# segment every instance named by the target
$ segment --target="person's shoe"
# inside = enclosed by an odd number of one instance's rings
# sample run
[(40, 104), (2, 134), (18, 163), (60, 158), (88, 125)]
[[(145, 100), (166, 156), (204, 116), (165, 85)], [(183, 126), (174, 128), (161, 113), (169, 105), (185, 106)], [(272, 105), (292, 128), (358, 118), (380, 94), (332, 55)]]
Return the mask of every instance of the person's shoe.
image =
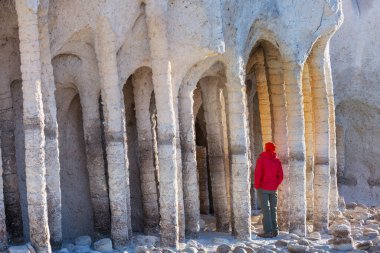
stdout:
[(276, 230), (271, 233), (273, 237), (277, 237), (278, 235), (278, 230)]
[(273, 238), (273, 234), (271, 233), (262, 233), (257, 235), (260, 237), (263, 238)]

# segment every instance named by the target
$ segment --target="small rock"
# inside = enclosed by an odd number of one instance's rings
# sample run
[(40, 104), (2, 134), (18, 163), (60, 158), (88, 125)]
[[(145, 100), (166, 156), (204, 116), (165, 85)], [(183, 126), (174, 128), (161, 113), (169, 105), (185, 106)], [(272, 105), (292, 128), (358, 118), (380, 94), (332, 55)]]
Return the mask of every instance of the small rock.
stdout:
[(378, 244), (380, 247), (380, 236), (378, 236), (374, 239), (373, 239), (372, 243), (373, 241), (373, 245), (377, 246)]
[(201, 230), (204, 230), (206, 226), (206, 222), (202, 219), (199, 220), (199, 225)]
[(306, 246), (310, 246), (310, 243), (307, 239), (301, 238), (298, 240), (298, 244)]
[(167, 248), (163, 248), (165, 249), (162, 249), (162, 253), (174, 253), (176, 252), (172, 250)]
[(198, 253), (207, 253), (207, 250), (204, 248), (198, 248)]
[(74, 244), (70, 243), (66, 243), (62, 245), (62, 248), (66, 248), (70, 251), (73, 251), (75, 246)]
[(75, 245), (78, 246), (90, 246), (92, 242), (91, 237), (89, 236), (80, 236), (75, 239)]
[(315, 241), (321, 240), (321, 234), (318, 232), (312, 232), (309, 236), (308, 238)]
[(194, 240), (189, 240), (186, 244), (186, 248), (192, 247), (197, 248), (201, 248), (204, 246), (198, 242)]
[(96, 251), (103, 252), (113, 252), (112, 243), (111, 239), (107, 238), (105, 238), (100, 240), (99, 240), (94, 243), (93, 246)]
[(76, 245), (73, 250), (73, 252), (80, 253), (90, 253), (92, 251), (90, 247), (91, 246), (84, 246)]
[(160, 241), (159, 237), (153, 236), (137, 235), (139, 236), (137, 236), (133, 238), (134, 242), (135, 245), (140, 246), (145, 245), (149, 247), (150, 246), (155, 246), (159, 245), (159, 241)]
[(372, 242), (370, 241), (365, 241), (367, 242), (363, 242), (356, 244), (356, 248), (360, 250), (367, 250), (372, 246), (373, 246)]
[(230, 246), (226, 244), (221, 244), (223, 245), (219, 245), (217, 248), (216, 252), (219, 253), (229, 253), (231, 250), (232, 252), (232, 250), (231, 246)]
[(214, 244), (228, 244), (230, 243), (227, 239), (221, 238), (213, 238), (212, 241)]
[(375, 237), (379, 236), (379, 231), (371, 228), (364, 228), (363, 233), (364, 236), (371, 237), (375, 238)]
[(29, 242), (27, 243), (26, 244), (27, 249), (28, 248), (31, 253), (36, 253), (36, 252), (34, 248), (30, 242)]
[(67, 248), (63, 248), (59, 250), (58, 253), (69, 253), (69, 250)]
[(292, 253), (303, 253), (309, 251), (309, 247), (304, 245), (300, 245), (292, 243), (290, 244), (288, 244), (288, 251)]
[(136, 250), (136, 253), (149, 253), (149, 250), (147, 246), (137, 246), (135, 250)]
[(259, 253), (275, 253), (275, 251), (268, 249), (263, 247), (263, 248), (258, 249), (256, 252)]
[(351, 232), (351, 228), (348, 226), (344, 224), (340, 225), (336, 225), (333, 230), (333, 235), (337, 237), (341, 237), (343, 238), (349, 236)]
[(344, 212), (346, 209), (346, 204), (344, 198), (345, 197), (339, 196), (338, 201), (338, 206), (339, 210)]
[(347, 203), (346, 206), (347, 209), (354, 209), (358, 204), (354, 202), (349, 202), (351, 203)]
[(247, 251), (242, 246), (238, 246), (234, 248), (233, 253), (247, 253)]
[(275, 247), (281, 247), (279, 248), (283, 247), (287, 247), (288, 245), (288, 241), (284, 240), (280, 240), (276, 241), (275, 245), (277, 246)]
[(20, 246), (12, 246), (8, 248), (8, 252), (11, 253), (30, 253), (30, 252), (27, 246), (26, 245), (22, 245)]
[(188, 247), (180, 251), (182, 253), (197, 253), (198, 252), (197, 248), (193, 247)]
[(250, 246), (245, 246), (244, 248), (247, 253), (255, 253), (255, 252), (254, 248), (248, 247)]

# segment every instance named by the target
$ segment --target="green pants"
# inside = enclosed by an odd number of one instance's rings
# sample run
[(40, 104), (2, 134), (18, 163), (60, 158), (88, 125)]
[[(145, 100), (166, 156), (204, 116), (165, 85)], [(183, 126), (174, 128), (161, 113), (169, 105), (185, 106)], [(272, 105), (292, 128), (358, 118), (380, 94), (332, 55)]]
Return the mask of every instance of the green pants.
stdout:
[(270, 233), (276, 231), (278, 231), (277, 216), (277, 191), (271, 191), (265, 190), (260, 188), (259, 190), (258, 188), (258, 196), (263, 215), (263, 224), (264, 232), (266, 233)]

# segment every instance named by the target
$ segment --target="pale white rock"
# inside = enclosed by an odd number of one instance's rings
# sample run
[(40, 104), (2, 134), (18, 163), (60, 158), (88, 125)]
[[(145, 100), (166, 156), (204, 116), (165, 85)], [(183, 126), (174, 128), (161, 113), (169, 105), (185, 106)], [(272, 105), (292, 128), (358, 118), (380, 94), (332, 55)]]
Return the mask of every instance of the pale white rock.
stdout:
[(92, 240), (90, 236), (80, 236), (75, 239), (75, 245), (78, 246), (90, 246), (92, 244)]
[(23, 246), (12, 246), (8, 248), (9, 253), (31, 253), (27, 246), (25, 245), (21, 245)]
[(112, 244), (112, 243), (111, 239), (107, 238), (106, 238), (99, 240), (95, 242), (94, 241), (93, 247), (96, 251), (103, 252), (109, 252), (113, 251)]

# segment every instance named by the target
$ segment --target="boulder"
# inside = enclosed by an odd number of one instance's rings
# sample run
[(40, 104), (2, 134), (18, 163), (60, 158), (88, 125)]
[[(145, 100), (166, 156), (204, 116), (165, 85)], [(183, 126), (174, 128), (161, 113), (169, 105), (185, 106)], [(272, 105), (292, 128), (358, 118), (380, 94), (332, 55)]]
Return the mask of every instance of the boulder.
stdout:
[(193, 247), (196, 248), (202, 248), (203, 246), (202, 244), (194, 240), (189, 240), (186, 244), (185, 248)]
[(81, 236), (76, 238), (75, 241), (75, 245), (78, 246), (91, 246), (92, 242), (92, 241), (91, 237), (86, 235), (87, 236)]
[(354, 209), (358, 204), (354, 202), (349, 202), (351, 203), (347, 203), (346, 206), (347, 209)]
[(215, 244), (228, 244), (230, 243), (227, 239), (221, 238), (216, 238), (218, 237), (214, 238), (213, 237), (212, 242)]
[(159, 237), (153, 236), (137, 235), (139, 236), (134, 237), (133, 240), (135, 245), (137, 246), (141, 246), (145, 245), (149, 247), (151, 246), (155, 246), (159, 245), (160, 240)]
[(308, 237), (308, 239), (315, 241), (321, 240), (321, 234), (318, 232), (312, 232)]
[(111, 239), (107, 238), (105, 238), (94, 242), (93, 247), (96, 251), (103, 252), (113, 252), (112, 243)]
[(59, 250), (58, 253), (69, 253), (69, 250), (67, 248), (63, 248)]
[(352, 237), (349, 236), (345, 238), (340, 238), (338, 237), (333, 239), (332, 244), (332, 248), (339, 251), (348, 251), (353, 249), (353, 241)]
[(299, 245), (310, 246), (311, 243), (306, 239), (302, 238), (301, 238), (297, 241)]
[(339, 237), (343, 238), (349, 236), (351, 232), (351, 228), (348, 226), (344, 224), (340, 224), (342, 225), (336, 225), (333, 229), (333, 233), (334, 237)]
[(91, 246), (85, 246), (75, 245), (75, 248), (74, 246), (73, 252), (80, 253), (90, 253), (92, 251), (90, 247)]
[(150, 252), (147, 246), (137, 246), (135, 249), (136, 253), (148, 253)]
[(232, 249), (230, 245), (226, 244), (221, 244), (223, 245), (219, 245), (217, 248), (216, 252), (219, 253), (230, 253), (228, 252), (232, 251)]
[(75, 246), (74, 244), (70, 243), (64, 243), (62, 246), (62, 248), (66, 248), (70, 251), (74, 251), (73, 250)]
[(363, 242), (356, 244), (356, 248), (360, 250), (368, 250), (372, 245), (373, 247), (373, 243), (370, 241), (367, 241)]
[(296, 243), (291, 243), (289, 244), (288, 245), (288, 251), (292, 253), (302, 253), (307, 252), (309, 251), (309, 247), (304, 245), (294, 244)]
[(31, 253), (27, 246), (26, 245), (23, 245), (19, 246), (12, 246), (8, 248), (8, 252), (11, 253)]
[(197, 248), (193, 247), (188, 247), (180, 251), (182, 253), (198, 253), (198, 252)]
[(235, 253), (247, 253), (247, 251), (245, 250), (246, 249), (240, 246), (236, 247), (235, 247), (232, 252)]
[(277, 248), (286, 247), (287, 247), (289, 242), (285, 240), (277, 240), (275, 244)]
[(379, 236), (379, 231), (371, 228), (364, 228), (363, 231), (363, 235), (369, 237), (374, 238), (378, 236)]
[(376, 238), (372, 240), (373, 244), (373, 245), (377, 246), (378, 244), (380, 247), (380, 236), (377, 236)]

